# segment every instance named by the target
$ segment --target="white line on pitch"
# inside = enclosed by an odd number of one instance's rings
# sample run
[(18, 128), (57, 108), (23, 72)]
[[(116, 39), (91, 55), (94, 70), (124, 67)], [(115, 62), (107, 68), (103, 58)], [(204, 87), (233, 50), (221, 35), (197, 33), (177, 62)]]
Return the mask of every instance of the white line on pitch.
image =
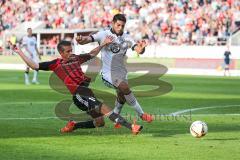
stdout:
[(47, 104), (58, 103), (58, 101), (35, 101), (31, 102), (8, 102), (0, 103), (0, 106), (5, 105), (11, 105), (26, 104)]
[(26, 117), (24, 118), (18, 117), (20, 118), (0, 118), (0, 120), (43, 120), (54, 119), (58, 119), (58, 117), (28, 117), (30, 118)]
[[(191, 112), (195, 111), (208, 109), (221, 108), (236, 107), (238, 106), (239, 108), (240, 105), (222, 105), (224, 106), (219, 105), (217, 106), (212, 106), (204, 107), (194, 108), (182, 110), (175, 112), (169, 114), (171, 114), (175, 116), (181, 114), (189, 112)], [(223, 115), (225, 115), (224, 113)]]
[[(57, 119), (61, 119), (58, 117), (22, 117), (16, 118), (12, 117), (14, 118), (0, 118), (0, 120), (42, 120)], [(198, 116), (240, 116), (240, 114), (196, 114), (192, 115), (193, 117)], [(165, 114), (163, 115), (155, 115), (156, 117), (158, 116), (162, 117), (161, 116), (175, 116), (173, 115), (171, 114)], [(190, 116), (188, 115), (181, 115), (182, 116)], [(70, 118), (68, 117), (60, 117), (63, 118)], [(125, 118), (127, 118), (127, 116), (122, 116)], [(180, 116), (179, 115), (175, 115), (176, 116)]]

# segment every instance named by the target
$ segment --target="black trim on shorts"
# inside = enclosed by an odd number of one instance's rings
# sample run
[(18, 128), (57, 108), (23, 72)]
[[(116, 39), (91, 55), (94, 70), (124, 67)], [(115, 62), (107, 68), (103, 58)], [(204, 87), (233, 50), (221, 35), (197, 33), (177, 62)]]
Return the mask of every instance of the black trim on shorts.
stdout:
[(93, 97), (82, 96), (77, 93), (78, 94), (73, 95), (73, 101), (76, 106), (81, 110), (84, 111), (93, 118), (95, 118), (102, 117), (103, 115), (100, 110), (101, 110), (102, 102), (98, 101), (97, 98)]
[(103, 81), (105, 85), (111, 88), (117, 89), (117, 87), (105, 79), (103, 77), (101, 73), (102, 82)]

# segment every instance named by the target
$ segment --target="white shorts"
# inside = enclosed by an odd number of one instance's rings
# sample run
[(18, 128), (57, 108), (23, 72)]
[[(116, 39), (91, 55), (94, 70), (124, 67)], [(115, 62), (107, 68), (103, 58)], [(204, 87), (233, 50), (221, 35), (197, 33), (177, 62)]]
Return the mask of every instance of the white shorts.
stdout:
[[(33, 56), (35, 57), (26, 56), (29, 58), (33, 61), (38, 64), (39, 62), (40, 61), (38, 56)], [(26, 64), (26, 68), (29, 68), (28, 64), (27, 66)]]
[(107, 74), (103, 74), (101, 71), (101, 74), (102, 80), (105, 85), (110, 88), (114, 88), (114, 89), (118, 88), (118, 87), (121, 82), (125, 82), (128, 83), (127, 76), (128, 75), (121, 74), (123, 75), (119, 74), (112, 75), (111, 73)]

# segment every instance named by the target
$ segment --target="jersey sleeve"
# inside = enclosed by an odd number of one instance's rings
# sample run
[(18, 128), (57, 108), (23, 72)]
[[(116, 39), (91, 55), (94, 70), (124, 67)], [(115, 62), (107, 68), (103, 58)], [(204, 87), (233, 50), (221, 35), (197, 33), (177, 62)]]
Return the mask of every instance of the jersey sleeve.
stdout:
[(57, 65), (56, 66), (57, 60), (56, 58), (55, 60), (44, 62), (39, 63), (39, 70), (49, 71), (50, 70), (54, 70), (55, 69)]
[(92, 41), (95, 42), (101, 43), (101, 42), (106, 36), (106, 32), (104, 31), (100, 31), (96, 33), (92, 35), (91, 34)]
[(133, 51), (135, 47), (137, 45), (135, 41), (133, 40), (134, 39), (129, 36), (127, 36), (127, 40), (129, 44), (129, 49), (130, 47)]
[(34, 39), (35, 47), (37, 44), (37, 40), (35, 36), (34, 35)]
[(22, 40), (22, 46), (26, 46), (27, 44), (27, 37), (24, 36)]
[(81, 55), (77, 55), (79, 56), (77, 57), (79, 62), (81, 63), (79, 64), (81, 64), (93, 58), (92, 57), (90, 54), (79, 54)]

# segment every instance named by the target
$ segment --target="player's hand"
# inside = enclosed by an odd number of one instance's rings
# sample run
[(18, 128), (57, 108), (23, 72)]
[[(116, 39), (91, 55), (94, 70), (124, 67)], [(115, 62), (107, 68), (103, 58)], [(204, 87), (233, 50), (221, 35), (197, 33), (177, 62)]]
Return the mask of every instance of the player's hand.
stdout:
[(22, 52), (21, 49), (17, 47), (17, 46), (13, 44), (9, 41), (8, 42), (8, 43), (10, 47), (10, 49), (14, 51), (14, 52), (19, 54), (20, 53)]
[(147, 45), (146, 41), (145, 40), (141, 40), (137, 42), (137, 46), (141, 49), (144, 49)]
[(82, 36), (81, 35), (77, 35), (77, 37), (75, 39), (78, 44), (83, 44), (84, 40)]
[(107, 36), (101, 45), (104, 46), (105, 46), (113, 42), (114, 38), (113, 36)]
[(136, 50), (138, 54), (143, 54), (144, 52), (144, 50), (147, 45), (146, 41), (145, 40), (141, 40), (137, 42), (137, 46), (135, 48), (135, 52)]

